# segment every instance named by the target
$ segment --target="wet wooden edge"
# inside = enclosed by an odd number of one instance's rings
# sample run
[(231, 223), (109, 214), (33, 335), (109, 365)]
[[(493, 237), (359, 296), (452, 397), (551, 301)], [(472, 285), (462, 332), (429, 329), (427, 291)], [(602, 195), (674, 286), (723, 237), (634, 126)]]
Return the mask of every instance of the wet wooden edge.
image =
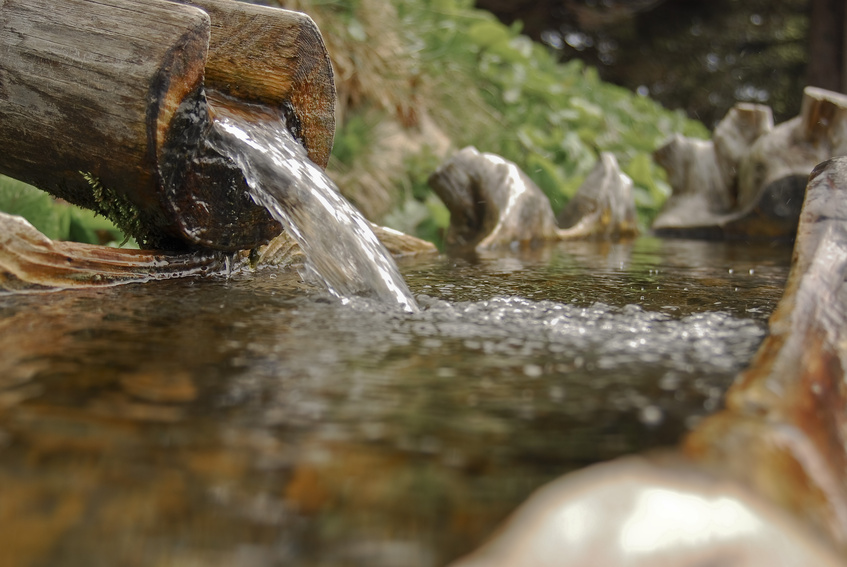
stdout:
[[(25, 292), (98, 287), (188, 277), (198, 277), (229, 274), (265, 266), (284, 268), (303, 261), (302, 250), (285, 232), (266, 245), (253, 250), (230, 253), (211, 251), (185, 253), (124, 249), (70, 242), (52, 241), (21, 217), (0, 212), (0, 292)], [(374, 225), (374, 232), (394, 256), (435, 253), (437, 249), (430, 243), (385, 227)]]
[[(770, 321), (770, 334), (761, 345), (749, 368), (740, 374), (726, 396), (726, 409), (704, 420), (682, 442), (677, 450), (625, 457), (573, 472), (537, 490), (498, 530), (488, 542), (452, 567), (519, 567), (533, 565), (583, 565), (574, 546), (580, 538), (602, 537), (606, 546), (617, 546), (616, 537), (634, 520), (624, 502), (646, 486), (677, 492), (682, 499), (726, 497), (754, 512), (779, 532), (779, 543), (802, 551), (811, 564), (841, 565), (847, 553), (847, 415), (847, 215), (847, 157), (821, 163), (810, 175), (786, 290)], [(609, 490), (617, 491), (617, 505), (593, 508), (592, 523), (582, 517), (574, 528), (563, 518), (566, 511)], [(711, 553), (727, 561), (726, 548), (714, 550), (707, 537), (690, 548), (686, 561), (702, 560)], [(750, 565), (765, 556), (752, 549), (742, 552), (744, 535), (739, 533), (736, 554), (743, 553)], [(655, 556), (627, 557), (635, 564), (660, 563), (666, 550), (657, 548)], [(642, 523), (665, 519), (640, 515), (637, 519)], [(592, 533), (585, 523), (603, 525)], [(618, 565), (596, 558), (592, 564)]]
[(727, 394), (725, 410), (706, 419), (683, 441), (682, 452), (705, 466), (723, 470), (829, 537), (843, 553), (847, 553), (847, 394), (844, 377), (847, 360), (847, 201), (847, 157), (821, 163), (811, 174), (800, 219), (791, 270), (783, 297), (770, 319), (769, 334), (756, 353), (749, 368), (740, 374)]

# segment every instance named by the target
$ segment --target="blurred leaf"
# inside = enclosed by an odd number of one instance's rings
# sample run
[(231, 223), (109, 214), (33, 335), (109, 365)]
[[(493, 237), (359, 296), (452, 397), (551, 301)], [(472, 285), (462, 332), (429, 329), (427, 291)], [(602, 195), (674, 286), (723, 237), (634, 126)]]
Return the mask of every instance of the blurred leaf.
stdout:
[(467, 30), (467, 37), (481, 49), (490, 48), (499, 44), (503, 44), (508, 43), (512, 35), (507, 27), (495, 21), (482, 21), (470, 26)]
[(70, 223), (70, 215), (67, 207), (56, 204), (51, 196), (46, 193), (24, 183), (4, 176), (0, 176), (0, 210), (26, 218), (32, 225), (50, 239), (64, 240), (68, 238)]
[(17, 180), (0, 175), (0, 210), (7, 213), (22, 216), (44, 235), (55, 240), (69, 240), (93, 244), (103, 244), (115, 241), (119, 243), (124, 240), (124, 235), (109, 220), (90, 211), (56, 200), (45, 192)]

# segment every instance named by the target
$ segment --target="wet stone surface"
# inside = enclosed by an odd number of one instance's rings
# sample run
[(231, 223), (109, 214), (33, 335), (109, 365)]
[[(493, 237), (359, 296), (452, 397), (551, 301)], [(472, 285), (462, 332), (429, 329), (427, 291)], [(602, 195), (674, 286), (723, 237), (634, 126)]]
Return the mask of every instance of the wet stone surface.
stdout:
[(439, 566), (473, 548), (536, 487), (568, 471), (612, 457), (675, 444), (704, 415), (720, 407), (723, 392), (763, 339), (768, 315), (779, 300), (788, 269), (791, 248), (642, 238), (630, 244), (569, 243), (517, 253), (502, 252), (468, 258), (405, 260), (400, 266), (422, 311), (408, 315), (356, 299), (346, 306), (293, 275), (266, 270), (229, 279), (183, 280), (82, 291), (0, 297), (0, 546), (9, 565), (416, 565)]

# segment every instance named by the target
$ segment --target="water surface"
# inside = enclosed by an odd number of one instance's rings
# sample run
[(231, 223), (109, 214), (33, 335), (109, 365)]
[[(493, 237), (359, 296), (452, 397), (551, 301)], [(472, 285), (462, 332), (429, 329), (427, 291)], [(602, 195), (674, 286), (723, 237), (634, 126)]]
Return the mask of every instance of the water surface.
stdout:
[(434, 257), (404, 260), (399, 265), (422, 309), (408, 314), (362, 298), (345, 305), (322, 288), (301, 282), (298, 274), (265, 270), (227, 278), (172, 281), (85, 291), (0, 297), (0, 545), (8, 565), (64, 566), (161, 565), (440, 565), (474, 547), (537, 486), (570, 470), (619, 455), (674, 445), (702, 416), (720, 407), (722, 393), (764, 337), (767, 316), (781, 297), (791, 249), (644, 238), (630, 244), (576, 243), (469, 258)]

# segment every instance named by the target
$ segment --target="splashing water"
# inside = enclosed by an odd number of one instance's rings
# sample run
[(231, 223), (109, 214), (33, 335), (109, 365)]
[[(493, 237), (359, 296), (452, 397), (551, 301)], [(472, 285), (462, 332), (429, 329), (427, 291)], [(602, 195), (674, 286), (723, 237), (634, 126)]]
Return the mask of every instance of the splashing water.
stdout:
[(408, 312), (417, 312), (417, 306), (393, 259), (371, 229), (368, 222), (339, 192), (334, 184), (319, 167), (309, 161), (304, 150), (290, 134), (282, 120), (250, 122), (231, 115), (215, 119), (209, 143), (215, 150), (232, 159), (243, 172), (253, 200), (267, 209), (297, 241), (307, 258), (307, 269), (325, 284), (331, 294), (343, 299), (359, 295), (371, 296), (388, 303), (395, 303)]

